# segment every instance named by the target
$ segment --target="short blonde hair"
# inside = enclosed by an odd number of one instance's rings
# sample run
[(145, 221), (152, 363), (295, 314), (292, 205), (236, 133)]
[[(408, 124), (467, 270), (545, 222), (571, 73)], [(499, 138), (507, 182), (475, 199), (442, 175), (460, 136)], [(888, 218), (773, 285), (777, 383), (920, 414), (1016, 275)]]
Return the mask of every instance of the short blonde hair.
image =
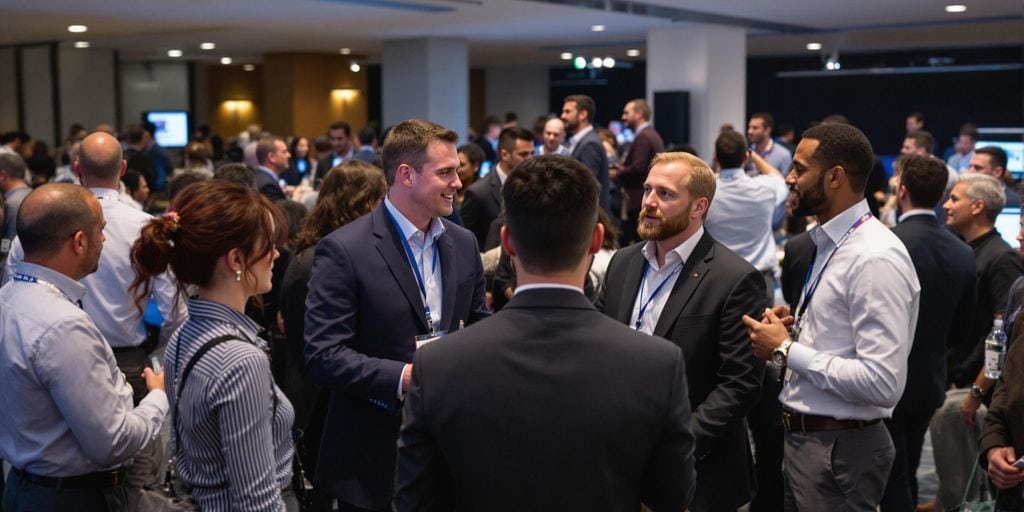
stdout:
[[(680, 162), (686, 164), (690, 169), (688, 177), (683, 184), (691, 197), (691, 201), (696, 198), (704, 197), (708, 199), (709, 209), (716, 190), (716, 176), (708, 164), (695, 155), (684, 152), (663, 152), (657, 154), (651, 162), (651, 168), (657, 165)], [(706, 220), (707, 210), (702, 217)]]

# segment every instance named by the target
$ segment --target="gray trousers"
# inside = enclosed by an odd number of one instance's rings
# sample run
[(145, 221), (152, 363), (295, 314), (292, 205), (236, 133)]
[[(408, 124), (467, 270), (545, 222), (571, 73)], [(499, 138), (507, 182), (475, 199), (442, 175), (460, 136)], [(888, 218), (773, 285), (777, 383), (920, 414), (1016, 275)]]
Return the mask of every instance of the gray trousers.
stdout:
[[(968, 389), (955, 389), (946, 391), (946, 399), (943, 405), (935, 414), (930, 423), (930, 431), (936, 471), (939, 481), (937, 497), (938, 504), (948, 511), (958, 506), (963, 498), (972, 469), (978, 460), (978, 445), (981, 428), (987, 408), (982, 404), (975, 416), (977, 426), (971, 427), (964, 424), (960, 418), (959, 405), (968, 393)], [(982, 483), (988, 479), (983, 465), (979, 470), (967, 494), (969, 501), (980, 498)]]
[(786, 432), (785, 438), (783, 472), (785, 491), (785, 511), (875, 511), (881, 500), (895, 455), (895, 449), (889, 434), (883, 423), (879, 422), (869, 427), (804, 433), (798, 432)]

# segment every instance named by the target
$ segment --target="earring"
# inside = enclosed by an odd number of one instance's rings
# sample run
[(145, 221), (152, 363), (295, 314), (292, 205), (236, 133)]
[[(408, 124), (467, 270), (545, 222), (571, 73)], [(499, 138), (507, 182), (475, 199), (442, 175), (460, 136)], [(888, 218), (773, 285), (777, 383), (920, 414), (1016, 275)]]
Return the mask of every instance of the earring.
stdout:
[(237, 270), (236, 273), (236, 277), (235, 281), (238, 282), (240, 282), (242, 273), (240, 270)]

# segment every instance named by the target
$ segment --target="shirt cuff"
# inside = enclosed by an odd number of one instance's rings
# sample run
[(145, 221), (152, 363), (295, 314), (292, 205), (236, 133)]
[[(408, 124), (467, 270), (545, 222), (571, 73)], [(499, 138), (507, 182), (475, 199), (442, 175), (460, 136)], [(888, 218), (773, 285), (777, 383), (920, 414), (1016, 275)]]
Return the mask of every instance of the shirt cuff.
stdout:
[(141, 406), (144, 403), (149, 404), (157, 408), (157, 409), (162, 415), (166, 415), (169, 410), (169, 404), (167, 395), (165, 391), (160, 389), (155, 389), (150, 391), (149, 391), (140, 403)]
[(787, 358), (787, 367), (797, 372), (808, 369), (811, 363), (813, 358), (817, 353), (817, 351), (801, 343), (795, 342), (790, 346)]
[(397, 388), (397, 397), (399, 401), (404, 400), (404, 394), (402, 390), (402, 384), (404, 379), (404, 375), (406, 368), (410, 367), (410, 364), (406, 364), (402, 367), (402, 371), (399, 376)]

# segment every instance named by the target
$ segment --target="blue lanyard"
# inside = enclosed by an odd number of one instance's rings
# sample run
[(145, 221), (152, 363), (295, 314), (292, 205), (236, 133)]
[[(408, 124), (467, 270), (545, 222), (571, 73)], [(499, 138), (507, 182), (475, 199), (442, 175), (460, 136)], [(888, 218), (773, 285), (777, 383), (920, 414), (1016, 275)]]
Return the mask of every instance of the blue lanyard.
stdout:
[(643, 291), (646, 284), (648, 271), (650, 267), (649, 263), (645, 259), (644, 266), (644, 271), (640, 289), (640, 298), (642, 302), (638, 312), (638, 316), (634, 326), (635, 329), (640, 329), (643, 317), (647, 309), (662, 290), (667, 282), (675, 275), (681, 271), (684, 262), (680, 261), (671, 273), (663, 279), (650, 295), (646, 301), (643, 301)]
[[(424, 314), (428, 325), (433, 333), (434, 331), (430, 308), (427, 302), (427, 297), (425, 283), (420, 268), (421, 264), (415, 257), (412, 251), (411, 247), (402, 230), (400, 225), (391, 213), (389, 209), (385, 208), (385, 211), (399, 232), (399, 236), (408, 259), (413, 269), (421, 295), (424, 307)], [(436, 237), (433, 241), (432, 275), (436, 275), (438, 258), (437, 241)], [(421, 251), (421, 257), (425, 249), (424, 246)], [(424, 237), (429, 236), (425, 232)]]
[(817, 256), (817, 251), (812, 259), (805, 277), (802, 297), (794, 326), (795, 336), (799, 336), (800, 328), (809, 304), (819, 285), (823, 275), (832, 258), (839, 249), (860, 226), (865, 222), (872, 217), (872, 213), (868, 211), (858, 218), (854, 223), (839, 240), (832, 252), (828, 256), (812, 283), (810, 279), (814, 268), (814, 260)]
[(51, 283), (33, 276), (20, 273), (15, 273), (13, 277), (14, 281), (24, 282), (41, 285), (59, 293), (64, 296), (68, 300), (80, 308), (82, 308), (82, 304), (81, 301), (75, 301), (58, 287)]

